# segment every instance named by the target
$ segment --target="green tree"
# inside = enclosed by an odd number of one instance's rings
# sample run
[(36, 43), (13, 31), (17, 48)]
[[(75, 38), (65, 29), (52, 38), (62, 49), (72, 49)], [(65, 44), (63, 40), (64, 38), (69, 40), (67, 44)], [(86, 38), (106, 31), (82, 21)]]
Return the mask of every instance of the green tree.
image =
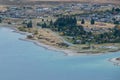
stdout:
[(83, 18), (81, 21), (81, 24), (85, 24), (85, 20)]
[(115, 20), (114, 23), (115, 24), (119, 24), (119, 21)]
[(70, 16), (61, 16), (63, 17), (59, 17), (55, 22), (54, 25), (57, 26), (63, 27), (64, 26), (71, 26), (69, 27), (74, 26), (77, 24), (77, 20), (74, 16), (74, 18)]
[(95, 24), (95, 21), (92, 17), (91, 22), (92, 25)]
[(53, 25), (53, 21), (51, 19), (50, 23), (51, 27)]
[(2, 18), (0, 18), (0, 23), (2, 23)]
[(33, 26), (32, 25), (32, 21), (30, 20), (27, 24), (27, 28), (32, 28)]
[(43, 23), (42, 26), (42, 28), (47, 28), (47, 24), (45, 23)]
[(112, 12), (116, 11), (115, 10), (114, 6), (112, 9)]
[(42, 19), (42, 23), (44, 20), (45, 19)]

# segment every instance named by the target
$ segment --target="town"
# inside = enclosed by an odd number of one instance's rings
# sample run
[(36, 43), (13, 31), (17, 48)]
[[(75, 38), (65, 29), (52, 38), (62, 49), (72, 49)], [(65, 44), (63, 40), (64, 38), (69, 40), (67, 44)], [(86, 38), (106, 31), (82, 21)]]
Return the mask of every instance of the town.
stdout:
[(10, 18), (27, 19), (43, 18), (50, 17), (57, 17), (61, 15), (72, 15), (78, 18), (78, 19), (82, 19), (89, 20), (92, 18), (96, 20), (98, 22), (116, 23), (120, 24), (120, 6), (112, 4), (96, 4), (80, 3), (65, 3), (63, 4), (56, 4), (52, 5), (50, 4), (46, 5), (48, 4), (37, 5), (31, 6), (33, 5), (8, 5), (0, 6), (0, 17), (4, 19)]

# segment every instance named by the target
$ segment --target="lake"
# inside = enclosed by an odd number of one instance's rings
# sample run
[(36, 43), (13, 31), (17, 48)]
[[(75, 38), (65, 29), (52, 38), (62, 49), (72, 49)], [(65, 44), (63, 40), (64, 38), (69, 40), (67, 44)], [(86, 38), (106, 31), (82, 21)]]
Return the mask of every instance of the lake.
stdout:
[(113, 63), (109, 62), (108, 59), (120, 56), (120, 52), (111, 53), (107, 54), (99, 55), (93, 55), (69, 56), (65, 56), (64, 53), (50, 50), (44, 48), (36, 45), (34, 43), (25, 41), (19, 40), (21, 38), (25, 38), (25, 35), (22, 35), (18, 33), (13, 32), (13, 30), (4, 27), (0, 27), (0, 80), (120, 80), (120, 66), (113, 65)]

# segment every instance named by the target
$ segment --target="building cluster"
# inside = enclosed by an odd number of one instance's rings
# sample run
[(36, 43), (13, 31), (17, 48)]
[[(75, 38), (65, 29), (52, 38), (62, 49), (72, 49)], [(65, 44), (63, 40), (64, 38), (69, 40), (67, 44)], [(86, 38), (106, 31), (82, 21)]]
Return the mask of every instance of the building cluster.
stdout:
[(111, 23), (115, 23), (116, 21), (119, 25), (120, 23), (120, 12), (116, 13), (112, 13), (111, 11), (107, 11), (103, 12), (99, 12), (87, 14), (83, 14), (78, 16), (79, 18), (80, 19), (91, 20), (92, 17), (95, 21), (100, 22)]
[[(47, 7), (47, 6), (40, 5), (36, 5), (32, 6), (31, 5), (17, 6), (13, 5), (9, 6), (7, 6), (5, 10), (0, 10), (0, 17), (5, 18), (12, 18), (27, 19), (38, 18), (42, 18), (50, 16), (54, 17), (52, 16), (60, 15), (60, 14), (62, 15), (67, 13), (68, 14), (75, 13), (75, 14), (80, 13), (82, 14), (77, 17), (81, 19), (90, 20), (92, 18), (99, 22), (110, 22), (110, 23), (112, 22), (113, 24), (114, 20), (120, 21), (120, 13), (116, 13), (112, 14), (111, 12), (107, 11), (102, 11), (99, 13), (95, 12), (97, 13), (91, 13), (93, 12), (101, 10), (110, 10), (114, 7), (118, 7), (118, 6), (110, 4), (109, 5), (107, 4), (96, 4), (80, 3), (73, 3), (69, 4), (65, 3), (66, 4), (61, 4), (52, 6), (52, 5)], [(86, 14), (87, 13), (89, 14)]]

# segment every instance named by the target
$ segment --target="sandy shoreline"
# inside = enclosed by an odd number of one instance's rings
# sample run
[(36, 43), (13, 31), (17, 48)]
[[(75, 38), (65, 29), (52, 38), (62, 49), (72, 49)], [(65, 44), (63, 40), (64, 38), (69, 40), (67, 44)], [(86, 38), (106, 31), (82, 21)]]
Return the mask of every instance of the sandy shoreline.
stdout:
[(76, 53), (76, 52), (65, 49), (59, 49), (55, 47), (48, 45), (45, 44), (37, 41), (36, 40), (26, 39), (21, 39), (19, 40), (27, 41), (31, 42), (38, 46), (42, 47), (46, 49), (55, 51), (60, 52), (62, 52), (66, 55), (73, 56), (74, 55), (78, 55), (78, 53)]
[[(19, 37), (20, 40), (32, 42), (36, 45), (42, 47), (46, 49), (55, 51), (64, 53), (65, 55), (70, 56), (84, 55), (96, 55), (105, 54), (103, 53), (94, 54), (90, 52), (89, 53), (83, 52), (79, 53), (69, 49), (58, 48), (50, 45), (47, 45), (39, 41), (25, 38), (24, 39), (20, 38)], [(22, 34), (20, 35), (25, 35), (26, 36), (30, 34), (31, 34), (31, 33), (19, 31), (15, 26), (15, 25), (1, 24), (0, 25), (2, 27), (4, 27), (9, 28), (13, 30), (13, 32), (18, 33)]]
[[(78, 52), (73, 51), (69, 49), (65, 49), (59, 48), (49, 45), (47, 45), (43, 43), (36, 40), (26, 39), (27, 38), (24, 39), (20, 38), (20, 40), (27, 41), (31, 42), (38, 46), (42, 47), (46, 49), (51, 50), (58, 52), (61, 52), (68, 56), (72, 56), (85, 55), (101, 55), (106, 53), (98, 53), (94, 54), (90, 52), (89, 53), (83, 52), (80, 53)], [(110, 53), (109, 51), (108, 53)]]
[[(20, 38), (18, 39), (20, 40), (32, 42), (36, 45), (42, 47), (46, 49), (55, 51), (60, 52), (62, 52), (66, 55), (73, 56), (74, 55), (78, 55), (78, 53), (71, 50), (64, 49), (60, 49), (59, 47), (59, 49), (55, 47), (48, 45), (45, 44), (36, 40), (29, 39), (25, 38), (24, 39)], [(13, 30), (13, 32), (18, 33), (19, 33), (26, 36), (30, 34), (31, 34), (31, 33), (19, 31), (15, 26), (14, 28), (15, 25), (1, 24), (0, 25), (2, 27), (4, 27), (9, 28)], [(83, 55), (82, 53), (81, 55)]]
[[(70, 56), (81, 55), (99, 55), (107, 53), (112, 53), (108, 51), (108, 52), (99, 53), (101, 52), (97, 53), (87, 52), (78, 52), (73, 50), (60, 48), (59, 47), (55, 47), (50, 45), (45, 44), (37, 40), (27, 39), (28, 38), (21, 39), (20, 37), (20, 40), (32, 42), (36, 45), (42, 47), (46, 48), (44, 49), (54, 50), (52, 51), (62, 52), (66, 55)], [(19, 33), (26, 36), (31, 34), (31, 33), (19, 31), (16, 27), (16, 25), (10, 25), (6, 24), (2, 23), (4, 24), (0, 24), (1, 27), (4, 27), (9, 28), (13, 30), (13, 32), (18, 33)], [(117, 51), (119, 50), (115, 51), (113, 52), (119, 52)]]

